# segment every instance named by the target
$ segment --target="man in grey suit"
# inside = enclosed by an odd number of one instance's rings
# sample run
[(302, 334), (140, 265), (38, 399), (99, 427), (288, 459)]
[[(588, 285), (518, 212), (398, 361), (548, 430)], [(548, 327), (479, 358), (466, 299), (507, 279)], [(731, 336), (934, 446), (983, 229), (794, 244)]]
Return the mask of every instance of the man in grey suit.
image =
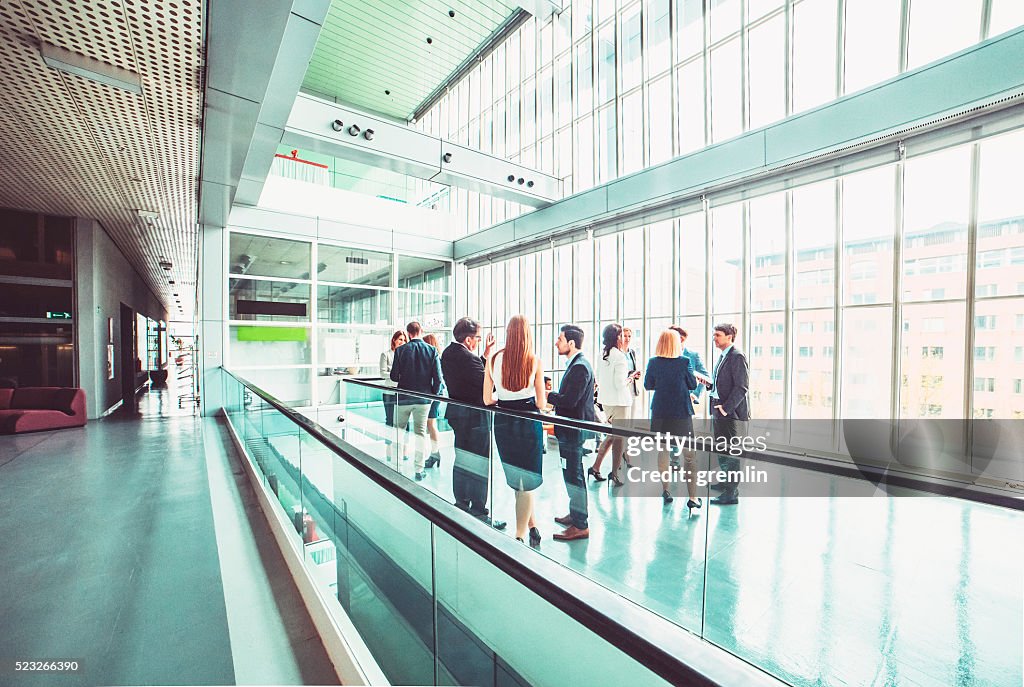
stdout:
[[(723, 438), (729, 440), (738, 435), (741, 428), (739, 423), (749, 421), (749, 406), (747, 398), (749, 382), (749, 370), (746, 358), (733, 344), (738, 330), (731, 323), (715, 325), (713, 338), (715, 346), (722, 351), (712, 371), (712, 383), (709, 393), (713, 432), (716, 444)], [(739, 502), (739, 483), (734, 480), (726, 480), (722, 495), (711, 500), (713, 505), (733, 505)], [(739, 470), (739, 458), (719, 452), (718, 460), (720, 468), (727, 471)]]

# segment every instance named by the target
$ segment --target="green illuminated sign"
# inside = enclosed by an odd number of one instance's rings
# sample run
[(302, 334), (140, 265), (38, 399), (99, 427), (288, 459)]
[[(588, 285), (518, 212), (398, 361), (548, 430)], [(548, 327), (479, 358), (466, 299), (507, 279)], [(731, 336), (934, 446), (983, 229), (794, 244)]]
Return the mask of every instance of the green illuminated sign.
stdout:
[(46, 311), (46, 319), (71, 319), (72, 317), (71, 313), (66, 312)]
[(239, 326), (237, 329), (237, 341), (292, 341), (305, 342), (307, 339), (307, 330), (303, 328), (283, 327), (277, 327), (269, 326), (265, 327), (255, 326)]

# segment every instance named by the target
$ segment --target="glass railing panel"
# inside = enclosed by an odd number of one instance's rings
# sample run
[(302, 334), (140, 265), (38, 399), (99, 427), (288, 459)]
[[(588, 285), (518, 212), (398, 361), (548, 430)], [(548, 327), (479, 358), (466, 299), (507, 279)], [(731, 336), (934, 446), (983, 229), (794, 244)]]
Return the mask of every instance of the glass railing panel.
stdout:
[[(435, 527), (434, 542), (437, 607), (439, 675), (451, 675), (452, 681), (438, 684), (527, 685), (561, 687), (565, 685), (665, 685), (669, 683), (619, 649), (614, 636), (602, 637), (572, 619), (445, 532)], [(533, 554), (524, 548), (521, 555), (525, 557)], [(665, 637), (666, 647), (671, 644), (670, 637)]]
[[(509, 522), (502, 536), (480, 530), (483, 540), (523, 562), (562, 576), (647, 614), (644, 622), (662, 623), (672, 632), (687, 630), (790, 684), (1020, 684), (1024, 633), (1024, 588), (1006, 581), (1024, 579), (1024, 550), (1005, 543), (1024, 540), (1024, 517), (1019, 510), (895, 487), (864, 471), (856, 477), (791, 456), (758, 453), (760, 425), (742, 426), (742, 452), (714, 445), (713, 428), (698, 424), (695, 445), (644, 445), (653, 437), (645, 420), (604, 434), (622, 433), (627, 462), (617, 474), (626, 484), (589, 480), (581, 491), (578, 472), (591, 466), (607, 437), (560, 419), (442, 402), (438, 410), (438, 465), (429, 460), (435, 449), (419, 415), (430, 418), (430, 397), (387, 419), (384, 389), (356, 382), (344, 384), (346, 403), (334, 434), (377, 462), (363, 466), (320, 442), (258, 395), (239, 393), (237, 417), (248, 432), (245, 447), (275, 446), (276, 452), (252, 459), (272, 474), (297, 465), (302, 521), (297, 528), (311, 575), (354, 623), (393, 682), (433, 684), (517, 684), (644, 683), (651, 667), (631, 665), (622, 675), (614, 636), (598, 637), (553, 607), (480, 552), (453, 538), (444, 520), (433, 524), (366, 470), (402, 475), (401, 488), (419, 486), (477, 516)], [(556, 518), (580, 509), (585, 494), (589, 538), (555, 542)], [(738, 503), (710, 504), (711, 480), (739, 486)], [(564, 661), (567, 646), (574, 655), (614, 657), (605, 663)], [(541, 541), (530, 541), (529, 502)], [(578, 468), (567, 482), (561, 457)], [(613, 465), (614, 446), (600, 469), (606, 476)], [(424, 491), (417, 509), (437, 502)], [(701, 508), (688, 509), (689, 499), (701, 499)], [(591, 677), (590, 663), (606, 668)]]
[(289, 531), (289, 540), (297, 550), (301, 550), (304, 530), (308, 527), (308, 517), (302, 501), (302, 448), (300, 440), (301, 430), (292, 419), (269, 404), (264, 403), (261, 409), (261, 433), (257, 439), (248, 441), (250, 450), (261, 455), (266, 484), (280, 504), (292, 527)]
[[(748, 466), (764, 472), (763, 481), (742, 484), (738, 503), (709, 511), (704, 638), (793, 685), (872, 684), (880, 680), (890, 684), (1015, 684), (1021, 680), (1023, 589), (1006, 581), (1024, 579), (1024, 553), (1016, 546), (1011, 552), (994, 542), (1023, 539), (1024, 517), (1018, 512), (960, 499), (942, 497), (801, 468), (768, 463), (744, 455), (735, 466), (744, 473)], [(990, 631), (995, 618), (996, 613), (1005, 631), (998, 636)]]
[(359, 632), (367, 646), (392, 684), (434, 684), (433, 580), (430, 523), (347, 462), (334, 455), (327, 447), (305, 440), (303, 496), (316, 531), (305, 544), (306, 565), (323, 589), (339, 602), (334, 612), (344, 612)]

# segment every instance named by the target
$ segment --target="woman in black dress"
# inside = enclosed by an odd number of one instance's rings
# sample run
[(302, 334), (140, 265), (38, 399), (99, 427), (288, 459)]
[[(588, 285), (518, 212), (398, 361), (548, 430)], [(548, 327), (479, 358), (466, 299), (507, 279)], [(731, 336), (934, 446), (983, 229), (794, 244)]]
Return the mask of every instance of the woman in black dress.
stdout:
[[(533, 491), (542, 484), (542, 466), (543, 432), (541, 419), (533, 420), (496, 412), (494, 419), (494, 438), (508, 485), (515, 491), (516, 509), (516, 538), (523, 541), (528, 531), (531, 544), (539, 544), (541, 534), (535, 524)], [(508, 323), (505, 347), (494, 354), (486, 363), (483, 394), (485, 404), (511, 410), (536, 412), (546, 404), (546, 394), (538, 357), (533, 352), (530, 329), (524, 315), (515, 315)]]

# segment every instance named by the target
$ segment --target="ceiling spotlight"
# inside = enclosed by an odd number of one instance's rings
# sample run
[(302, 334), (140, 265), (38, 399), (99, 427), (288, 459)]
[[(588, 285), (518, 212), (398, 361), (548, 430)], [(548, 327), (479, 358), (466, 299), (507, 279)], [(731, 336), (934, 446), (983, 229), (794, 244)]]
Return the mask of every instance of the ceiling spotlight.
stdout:
[(348, 129), (348, 133), (352, 136), (357, 136), (360, 132), (360, 126), (353, 124)]
[(448, 15), (450, 18), (454, 18), (456, 13), (455, 12), (454, 10), (449, 10)]
[(140, 75), (135, 72), (110, 65), (103, 62), (48, 43), (42, 42), (39, 47), (40, 56), (46, 65), (57, 70), (86, 78), (96, 82), (138, 94), (142, 94), (142, 83)]
[(172, 268), (172, 264), (170, 261), (166, 260), (162, 260), (157, 264), (163, 269), (168, 271)]
[(374, 136), (374, 130), (372, 129), (368, 129), (363, 132), (364, 139), (369, 140), (373, 140)]
[(176, 283), (175, 280), (172, 279), (167, 282), (172, 285)]
[(514, 182), (515, 180), (515, 176), (511, 174), (509, 176), (508, 174), (507, 181), (510, 182)]
[(532, 188), (534, 185), (534, 181), (530, 180), (531, 181), (527, 181), (527, 187)]
[(137, 209), (136, 212), (138, 216), (142, 219), (150, 220), (159, 218), (159, 212), (154, 210), (141, 209)]
[(444, 153), (442, 158), (445, 163), (450, 163), (452, 159), (452, 153), (448, 152)]
[(385, 95), (388, 96), (390, 96), (391, 93), (390, 90), (386, 89), (385, 91)]
[(335, 119), (332, 123), (332, 127), (334, 130), (339, 132), (343, 130), (344, 126), (343, 121), (339, 119)]
[(432, 44), (432, 42), (433, 42), (431, 37), (427, 37), (426, 40), (427, 44)]
[(524, 184), (524, 178), (521, 177), (517, 179), (517, 183), (520, 185)]

